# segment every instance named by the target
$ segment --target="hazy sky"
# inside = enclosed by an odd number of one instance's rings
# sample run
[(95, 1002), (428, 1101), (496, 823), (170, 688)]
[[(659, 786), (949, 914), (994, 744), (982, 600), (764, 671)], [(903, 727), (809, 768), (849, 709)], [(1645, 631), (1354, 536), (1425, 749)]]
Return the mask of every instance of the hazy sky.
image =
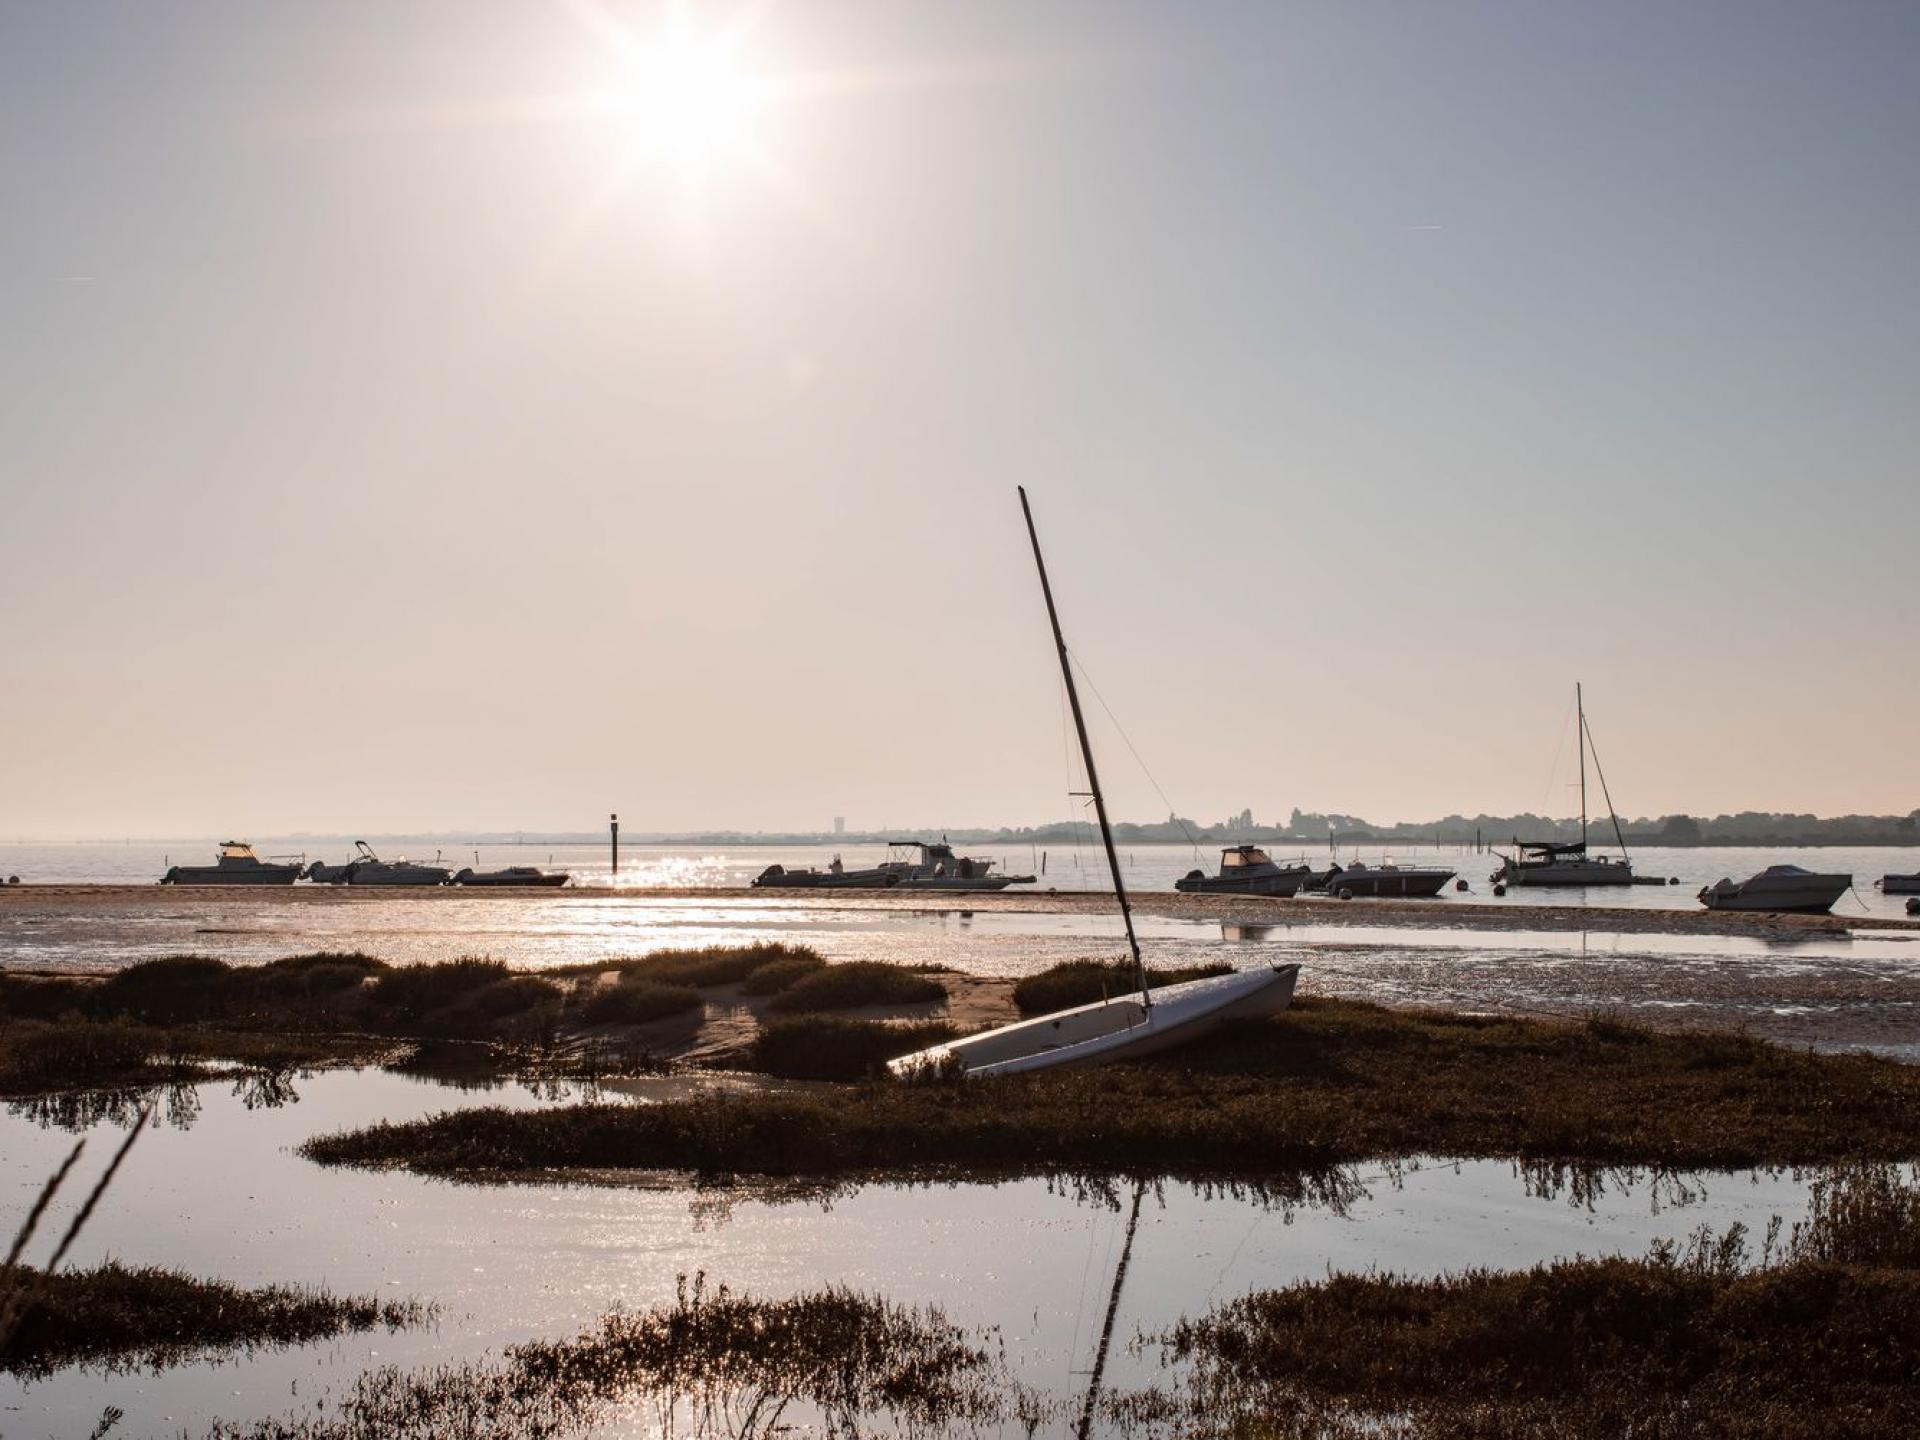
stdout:
[[(1910, 810), (1920, 689), (1913, 651), (1920, 409), (1920, 6), (1889, 4), (811, 3), (695, 8), (672, 30), (656, 5), (417, 3), (0, 4), (0, 833), (30, 835), (595, 826), (615, 807), (633, 829), (1024, 822), (1068, 814), (1060, 691), (1013, 486), (1031, 489), (1070, 642), (1176, 806), (1197, 817), (1333, 808), (1384, 819), (1573, 806), (1553, 763), (1577, 677), (1622, 810)], [(1089, 696), (1115, 813), (1149, 819), (1164, 808)]]

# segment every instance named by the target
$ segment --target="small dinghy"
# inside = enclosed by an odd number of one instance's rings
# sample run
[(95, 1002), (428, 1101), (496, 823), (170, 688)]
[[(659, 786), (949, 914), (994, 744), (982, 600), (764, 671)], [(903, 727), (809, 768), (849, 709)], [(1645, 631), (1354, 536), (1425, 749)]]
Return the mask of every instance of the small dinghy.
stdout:
[(1252, 894), (1285, 897), (1293, 896), (1310, 875), (1310, 867), (1304, 864), (1284, 868), (1274, 863), (1264, 850), (1249, 844), (1223, 848), (1219, 873), (1210, 877), (1197, 868), (1175, 882), (1175, 890), (1190, 893)]
[(1079, 699), (1026, 494), (1022, 486), (1019, 492), (1094, 807), (1132, 959), (1138, 993), (1055, 1012), (942, 1044), (890, 1061), (890, 1073), (902, 1079), (957, 1072), (970, 1078), (1011, 1075), (1059, 1067), (1130, 1059), (1191, 1042), (1223, 1024), (1274, 1015), (1290, 1004), (1300, 967), (1292, 963), (1231, 975), (1209, 977), (1150, 990)]
[(1880, 884), (1883, 893), (1890, 895), (1920, 895), (1920, 873), (1912, 874), (1887, 874), (1882, 877)]
[(491, 871), (478, 871), (472, 868), (463, 868), (452, 877), (452, 883), (463, 886), (484, 887), (541, 888), (559, 888), (567, 885), (571, 877), (568, 872), (546, 872), (533, 866), (510, 866)]

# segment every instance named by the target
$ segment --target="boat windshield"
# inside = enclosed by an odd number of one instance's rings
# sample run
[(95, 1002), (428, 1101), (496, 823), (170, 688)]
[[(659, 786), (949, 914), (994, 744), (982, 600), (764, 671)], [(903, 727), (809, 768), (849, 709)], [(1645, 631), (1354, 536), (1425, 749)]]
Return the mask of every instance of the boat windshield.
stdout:
[(1267, 853), (1251, 846), (1222, 851), (1222, 868), (1226, 869), (1271, 863)]
[(252, 860), (257, 858), (253, 849), (249, 844), (238, 842), (225, 842), (220, 848), (219, 855), (220, 859)]

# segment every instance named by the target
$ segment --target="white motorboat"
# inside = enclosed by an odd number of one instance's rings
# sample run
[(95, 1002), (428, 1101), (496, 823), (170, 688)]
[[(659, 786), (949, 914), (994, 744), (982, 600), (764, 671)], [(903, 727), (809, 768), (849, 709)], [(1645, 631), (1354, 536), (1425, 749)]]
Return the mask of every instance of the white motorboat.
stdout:
[(302, 868), (299, 862), (277, 862), (260, 860), (250, 844), (226, 840), (219, 846), (215, 864), (208, 866), (171, 866), (158, 883), (173, 885), (290, 885), (299, 877)]
[(1216, 976), (1150, 990), (1069, 658), (1025, 490), (1020, 487), (1020, 498), (1101, 836), (1132, 959), (1138, 992), (1037, 1017), (919, 1051), (889, 1062), (891, 1073), (902, 1078), (957, 1072), (967, 1077), (1004, 1076), (1059, 1067), (1134, 1058), (1188, 1042), (1227, 1022), (1273, 1015), (1288, 1007), (1298, 978), (1299, 965), (1291, 963), (1225, 976)]
[(1826, 913), (1853, 884), (1852, 874), (1818, 874), (1790, 864), (1771, 866), (1738, 884), (1725, 877), (1697, 893), (1701, 902), (1713, 910), (1807, 913)]
[(1035, 877), (992, 872), (993, 861), (956, 855), (947, 843), (913, 840), (889, 842), (889, 851), (911, 854), (912, 858), (888, 859), (878, 869), (902, 889), (926, 889), (976, 891), (998, 891), (1015, 884), (1033, 883)]
[(393, 861), (381, 860), (364, 839), (355, 842), (359, 857), (348, 865), (345, 883), (355, 886), (441, 886), (449, 883), (452, 873), (446, 866), (414, 863), (403, 856)]
[(1197, 868), (1175, 882), (1175, 890), (1190, 893), (1253, 894), (1291, 898), (1310, 875), (1310, 867), (1304, 864), (1286, 867), (1278, 866), (1264, 850), (1249, 843), (1222, 849), (1219, 873), (1210, 877)]
[(1577, 733), (1580, 763), (1581, 839), (1575, 843), (1512, 841), (1517, 853), (1513, 856), (1502, 855), (1502, 866), (1488, 877), (1494, 883), (1515, 886), (1597, 886), (1633, 884), (1634, 879), (1623, 836), (1595, 749), (1594, 761), (1621, 854), (1619, 859), (1588, 854), (1586, 759), (1592, 741), (1585, 717), (1582, 687), (1576, 682)]
[(768, 866), (751, 882), (752, 888), (889, 888), (899, 883), (899, 875), (882, 867), (848, 870), (836, 854), (830, 864), (823, 869), (808, 868), (788, 869), (778, 864)]
[(1332, 868), (1324, 885), (1325, 893), (1341, 899), (1372, 897), (1428, 898), (1438, 895), (1457, 872), (1447, 867), (1399, 866), (1388, 860), (1374, 867), (1356, 860), (1349, 866)]
[(463, 868), (451, 877), (452, 883), (463, 886), (487, 888), (561, 888), (569, 884), (570, 872), (560, 871), (549, 872), (533, 866), (508, 866), (490, 871), (479, 871), (472, 868)]

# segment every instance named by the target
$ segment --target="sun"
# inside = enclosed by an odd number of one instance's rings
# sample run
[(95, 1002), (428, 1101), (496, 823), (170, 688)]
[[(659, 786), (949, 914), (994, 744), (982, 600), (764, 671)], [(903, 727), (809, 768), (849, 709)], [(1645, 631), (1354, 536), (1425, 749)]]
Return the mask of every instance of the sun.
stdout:
[(612, 98), (612, 107), (628, 139), (640, 157), (670, 162), (700, 172), (721, 156), (742, 154), (754, 144), (754, 124), (764, 96), (764, 85), (741, 65), (726, 36), (703, 33), (682, 17), (674, 16), (653, 36), (633, 38), (623, 83)]

